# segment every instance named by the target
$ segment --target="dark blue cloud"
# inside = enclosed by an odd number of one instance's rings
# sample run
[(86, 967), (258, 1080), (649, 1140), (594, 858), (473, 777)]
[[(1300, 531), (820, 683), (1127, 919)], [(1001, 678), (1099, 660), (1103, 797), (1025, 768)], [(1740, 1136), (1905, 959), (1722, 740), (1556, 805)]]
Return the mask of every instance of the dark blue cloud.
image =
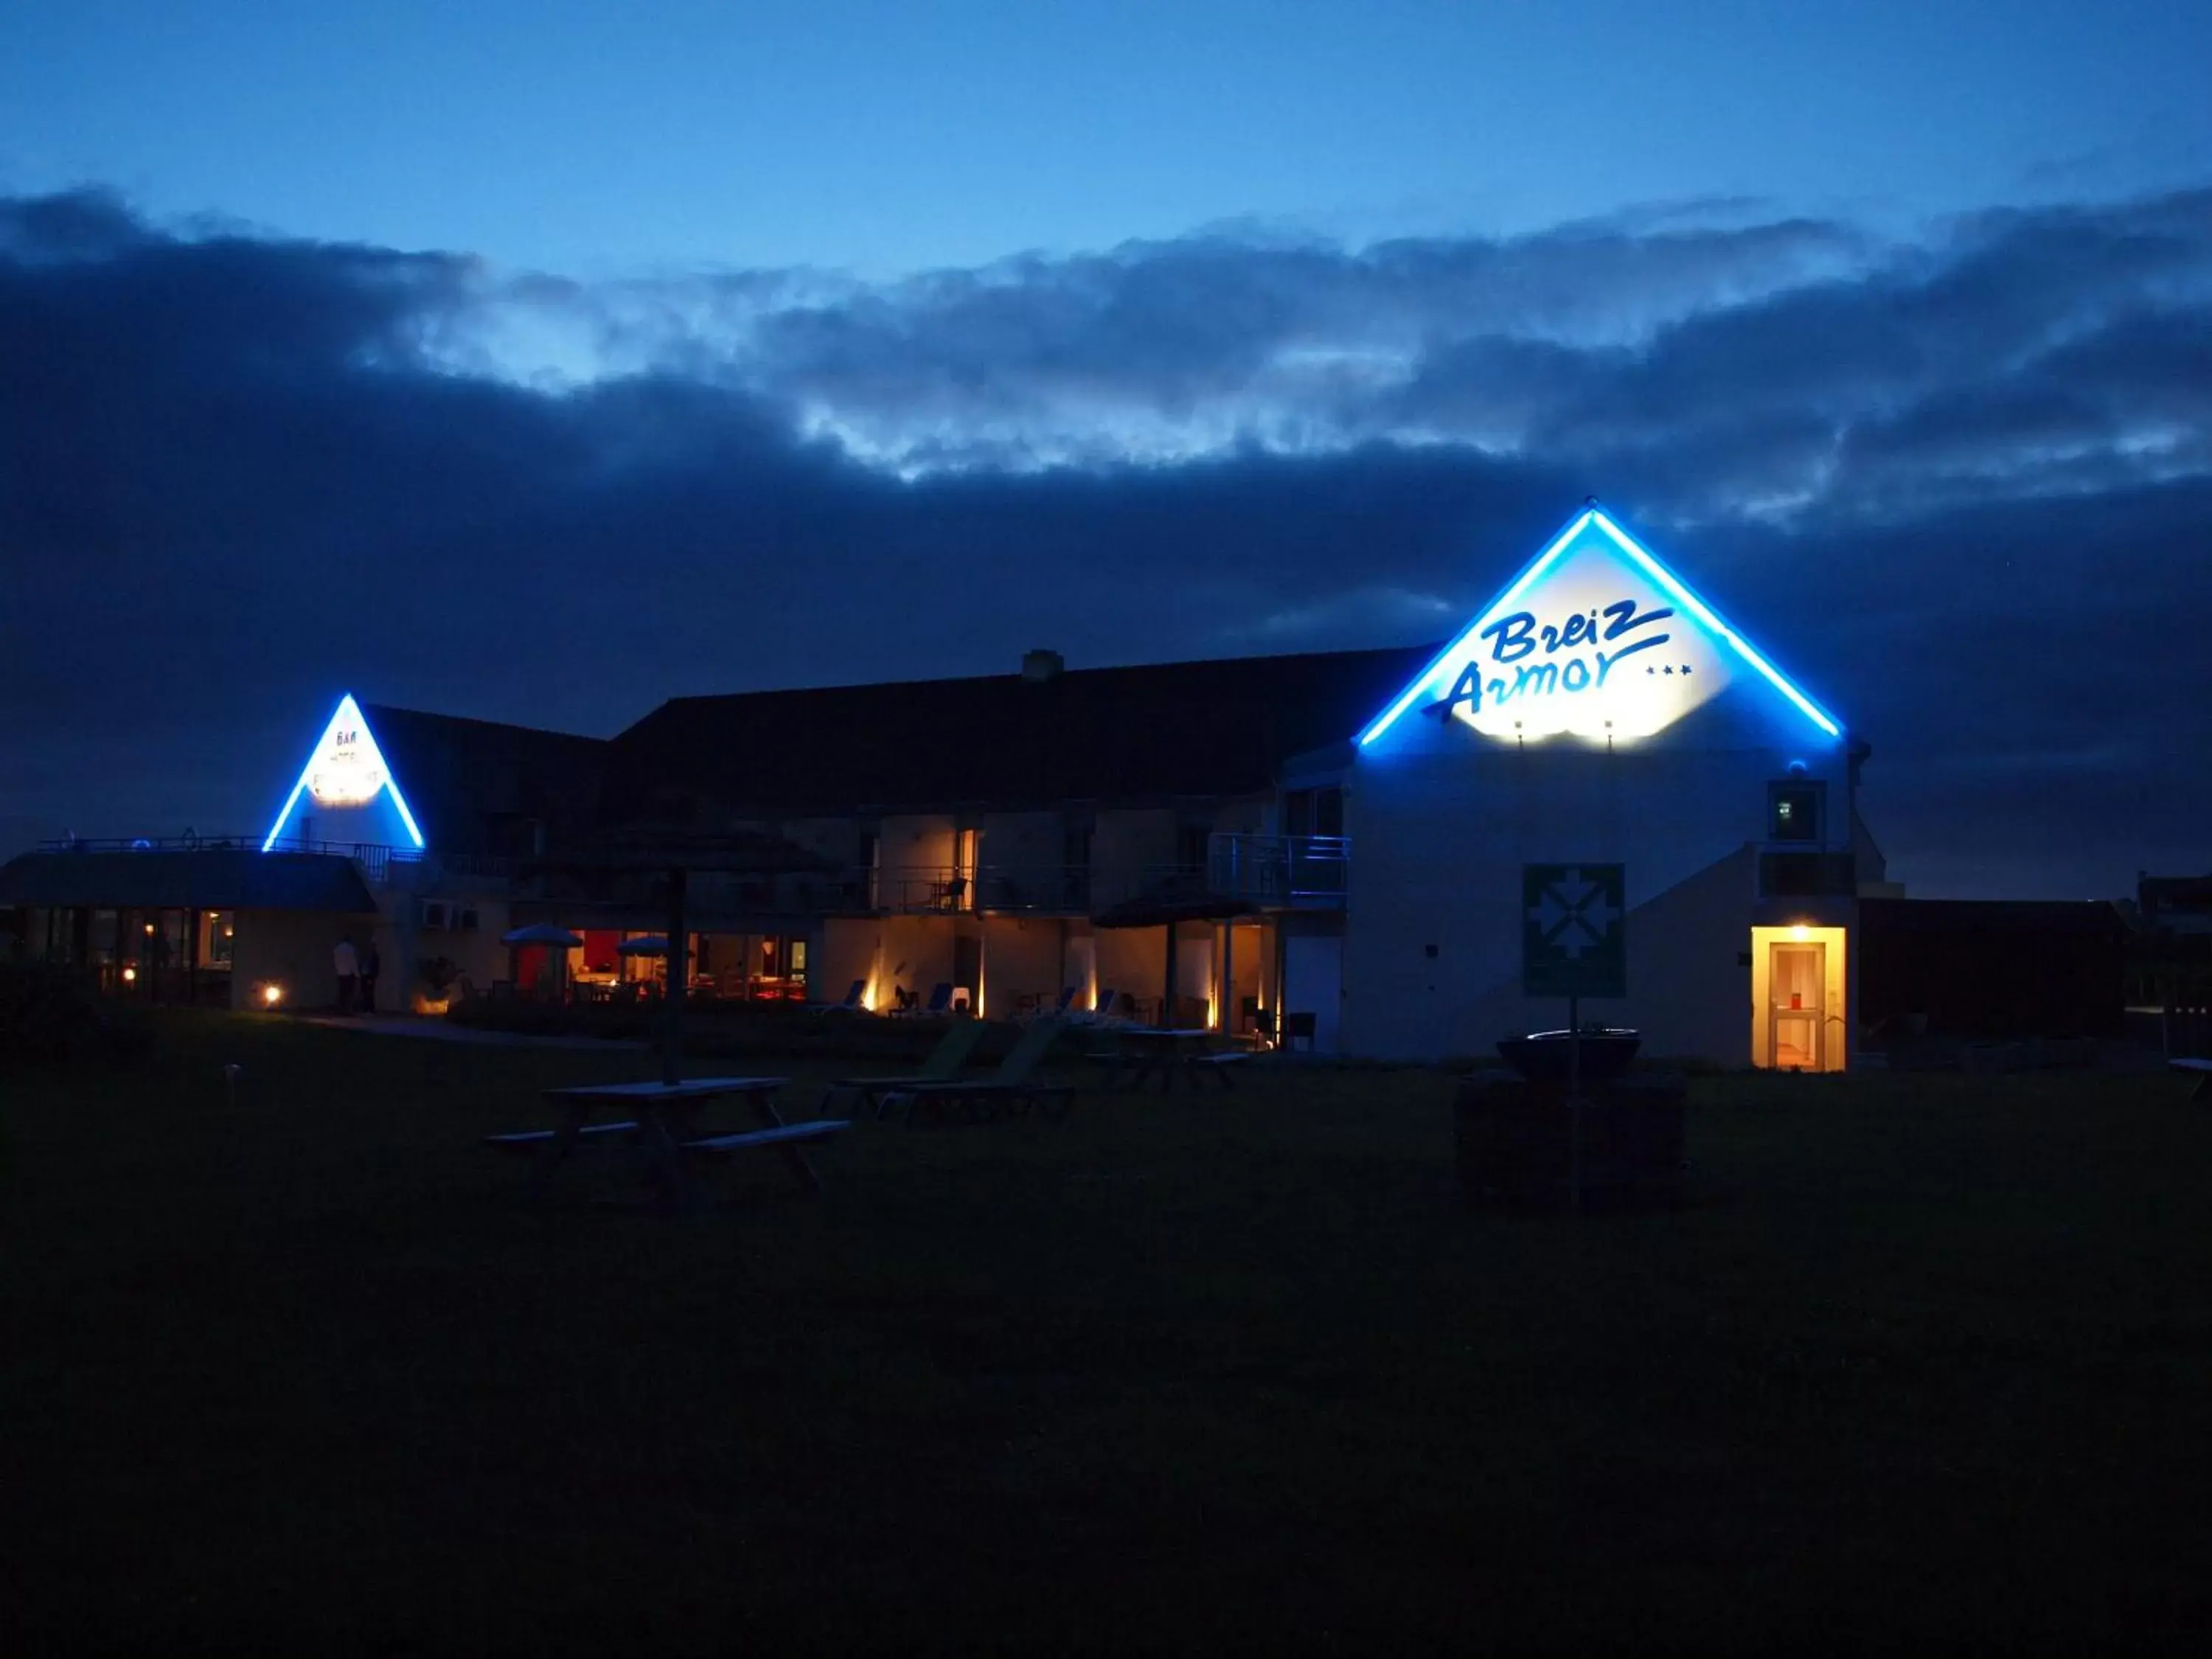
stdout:
[[(1431, 638), (1474, 605), (1588, 492), (1620, 507), (1875, 744), (1869, 806), (1902, 873), (1957, 890), (2115, 891), (2138, 866), (2205, 864), (2211, 675), (2188, 620), (2212, 608), (2212, 194), (1980, 216), (1899, 245), (1820, 221), (1700, 224), (1668, 213), (1511, 240), (1398, 243), (1363, 251), (1211, 238), (872, 286), (789, 272), (612, 287), (501, 276), (465, 258), (156, 228), (98, 194), (0, 203), (0, 835), (249, 826), (335, 693), (605, 732), (676, 692), (1006, 669), (1036, 643), (1089, 663)], [(514, 334), (552, 319), (623, 369), (533, 383)]]

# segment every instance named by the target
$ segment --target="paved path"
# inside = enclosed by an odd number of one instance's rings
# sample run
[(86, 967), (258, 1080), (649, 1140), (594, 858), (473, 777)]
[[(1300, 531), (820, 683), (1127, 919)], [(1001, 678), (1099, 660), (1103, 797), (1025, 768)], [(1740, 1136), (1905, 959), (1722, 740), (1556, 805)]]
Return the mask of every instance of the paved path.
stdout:
[(648, 1046), (641, 1042), (624, 1042), (585, 1036), (482, 1030), (431, 1017), (381, 1014), (372, 1016), (311, 1015), (300, 1017), (301, 1022), (334, 1030), (485, 1046), (579, 1049), (612, 1052), (638, 1052)]

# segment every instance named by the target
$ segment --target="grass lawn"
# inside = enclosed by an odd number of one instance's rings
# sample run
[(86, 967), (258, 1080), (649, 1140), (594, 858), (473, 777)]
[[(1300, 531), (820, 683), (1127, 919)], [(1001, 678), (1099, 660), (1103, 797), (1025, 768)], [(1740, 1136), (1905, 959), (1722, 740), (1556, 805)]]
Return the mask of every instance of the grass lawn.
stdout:
[[(172, 1024), (149, 1061), (0, 1079), (0, 1492), (16, 1540), (0, 1554), (0, 1650), (67, 1650), (1060, 1649), (1677, 1648), (2193, 1646), (2212, 1623), (2212, 1116), (2165, 1075), (1707, 1079), (1693, 1086), (1697, 1202), (1680, 1212), (1575, 1220), (1474, 1214), (1453, 1203), (1449, 1079), (1420, 1071), (1254, 1073), (1225, 1098), (1083, 1097), (1069, 1120), (926, 1130), (871, 1122), (817, 1154), (828, 1189), (801, 1194), (771, 1157), (722, 1174), (738, 1206), (684, 1222), (591, 1205), (619, 1175), (586, 1168), (542, 1211), (521, 1204), (528, 1166), (479, 1148), (479, 1133), (550, 1121), (538, 1088), (645, 1072), (641, 1056), (464, 1047), (209, 1016)], [(786, 1100), (808, 1112), (830, 1069), (811, 1060)]]

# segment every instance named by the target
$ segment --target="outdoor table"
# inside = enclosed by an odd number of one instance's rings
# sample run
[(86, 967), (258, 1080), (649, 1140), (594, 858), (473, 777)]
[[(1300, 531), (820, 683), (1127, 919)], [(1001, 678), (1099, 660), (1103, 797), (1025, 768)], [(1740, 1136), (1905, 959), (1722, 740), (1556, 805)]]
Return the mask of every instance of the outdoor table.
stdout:
[[(684, 1165), (683, 1148), (703, 1139), (697, 1120), (708, 1101), (733, 1097), (744, 1098), (765, 1131), (787, 1127), (775, 1104), (777, 1093), (790, 1079), (781, 1077), (725, 1077), (695, 1079), (672, 1085), (653, 1080), (577, 1086), (547, 1091), (544, 1097), (564, 1107), (564, 1121), (556, 1129), (496, 1139), (533, 1143), (544, 1137), (546, 1146), (532, 1196), (541, 1199), (554, 1175), (586, 1136), (602, 1144), (620, 1133), (621, 1123), (591, 1125), (594, 1115), (619, 1115), (635, 1125), (627, 1140), (641, 1155), (649, 1179), (657, 1183), (671, 1207), (686, 1211), (697, 1206), (698, 1192)], [(799, 1146), (785, 1142), (775, 1146), (795, 1176), (811, 1188), (819, 1182)]]
[(1107, 1079), (1109, 1088), (1141, 1088), (1149, 1078), (1157, 1077), (1160, 1093), (1170, 1092), (1178, 1074), (1188, 1076), (1188, 1061), (1207, 1052), (1216, 1034), (1207, 1028), (1158, 1028), (1131, 1025), (1115, 1029), (1113, 1035), (1122, 1052), (1121, 1066)]

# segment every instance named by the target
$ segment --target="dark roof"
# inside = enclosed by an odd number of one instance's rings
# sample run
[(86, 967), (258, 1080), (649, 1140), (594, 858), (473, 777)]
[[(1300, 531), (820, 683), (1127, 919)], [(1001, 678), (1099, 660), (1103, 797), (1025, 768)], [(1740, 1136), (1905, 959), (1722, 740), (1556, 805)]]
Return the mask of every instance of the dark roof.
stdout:
[(159, 909), (175, 908), (308, 911), (348, 915), (373, 915), (378, 907), (352, 860), (336, 854), (261, 852), (251, 848), (192, 851), (27, 853), (0, 867), (0, 906)]
[(363, 714), (430, 848), (444, 853), (526, 853), (527, 847), (495, 843), (488, 827), (499, 818), (535, 818), (545, 823), (550, 842), (556, 844), (588, 830), (596, 813), (606, 740), (524, 726), (366, 703)]
[(927, 809), (988, 805), (1007, 810), (1080, 799), (1128, 803), (1253, 793), (1268, 788), (1285, 759), (1348, 740), (1435, 655), (1435, 646), (1066, 671), (1038, 682), (1012, 675), (674, 699), (611, 742), (605, 814), (683, 813), (707, 802), (727, 812), (835, 815), (866, 807)]
[(2138, 904), (2142, 914), (2152, 920), (2164, 915), (2212, 914), (2212, 876), (2188, 877), (2154, 877), (2144, 874), (2138, 880)]

